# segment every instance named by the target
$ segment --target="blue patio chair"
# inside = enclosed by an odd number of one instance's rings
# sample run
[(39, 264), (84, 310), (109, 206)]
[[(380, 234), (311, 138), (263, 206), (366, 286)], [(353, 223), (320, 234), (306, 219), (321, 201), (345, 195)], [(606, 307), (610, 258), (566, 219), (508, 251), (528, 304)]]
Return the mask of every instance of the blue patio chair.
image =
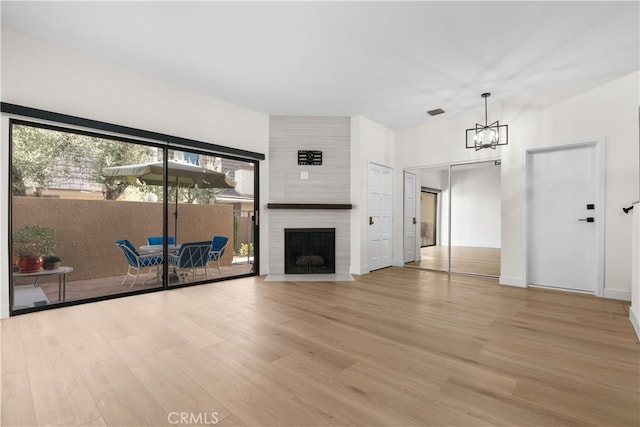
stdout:
[[(162, 245), (164, 241), (163, 236), (151, 236), (147, 238), (147, 244), (150, 245)], [(168, 239), (168, 244), (173, 245), (175, 244), (175, 237), (173, 236), (169, 236)]]
[[(131, 275), (134, 279), (128, 289), (132, 288), (138, 278), (141, 268), (156, 267), (156, 276), (157, 280), (161, 280), (160, 267), (163, 263), (163, 257), (161, 254), (141, 255), (130, 241), (125, 239), (121, 239), (116, 241), (117, 246), (122, 250), (128, 264), (128, 270), (121, 284), (121, 287)], [(142, 283), (145, 283), (153, 278), (149, 278)]]
[(228, 242), (228, 237), (222, 236), (214, 236), (211, 242), (211, 247), (209, 252), (208, 261), (216, 262), (217, 266), (220, 276), (223, 275), (221, 271), (220, 264), (220, 260), (224, 253), (226, 246)]
[(175, 254), (169, 254), (169, 264), (174, 267), (179, 279), (180, 283), (186, 282), (188, 276), (197, 277), (199, 268), (203, 268), (205, 280), (207, 277), (207, 263), (209, 259), (209, 252), (211, 249), (211, 241), (200, 241), (196, 242), (188, 242), (182, 243), (178, 250)]

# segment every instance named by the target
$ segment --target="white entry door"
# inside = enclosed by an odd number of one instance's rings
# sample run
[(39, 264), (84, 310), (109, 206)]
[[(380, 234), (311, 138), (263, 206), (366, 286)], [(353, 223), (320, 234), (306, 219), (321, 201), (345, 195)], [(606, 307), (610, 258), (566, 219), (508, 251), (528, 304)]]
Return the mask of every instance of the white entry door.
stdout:
[(368, 207), (369, 218), (368, 237), (368, 266), (369, 270), (373, 270), (387, 267), (392, 265), (392, 214), (393, 208), (392, 204), (393, 198), (393, 169), (372, 163), (369, 163), (368, 196)]
[(416, 253), (420, 250), (417, 247), (417, 227), (419, 214), (417, 211), (417, 199), (416, 174), (404, 171), (404, 263), (411, 262), (416, 260)]
[(587, 292), (602, 296), (603, 265), (604, 193), (601, 149), (598, 142), (544, 149), (527, 151), (528, 202), (527, 206), (528, 250), (527, 268), (528, 284)]

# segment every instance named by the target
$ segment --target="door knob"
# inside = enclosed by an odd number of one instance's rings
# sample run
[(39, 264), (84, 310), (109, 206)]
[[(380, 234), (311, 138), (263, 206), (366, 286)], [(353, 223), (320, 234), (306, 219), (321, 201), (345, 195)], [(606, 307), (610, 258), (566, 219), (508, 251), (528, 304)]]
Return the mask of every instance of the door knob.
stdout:
[(595, 222), (595, 218), (593, 217), (588, 217), (586, 218), (581, 218), (577, 220), (579, 221), (591, 223)]
[(417, 224), (416, 218), (414, 216), (413, 218), (413, 223), (414, 225)]
[(372, 225), (374, 224), (373, 216), (372, 218), (370, 215), (369, 220), (369, 224)]

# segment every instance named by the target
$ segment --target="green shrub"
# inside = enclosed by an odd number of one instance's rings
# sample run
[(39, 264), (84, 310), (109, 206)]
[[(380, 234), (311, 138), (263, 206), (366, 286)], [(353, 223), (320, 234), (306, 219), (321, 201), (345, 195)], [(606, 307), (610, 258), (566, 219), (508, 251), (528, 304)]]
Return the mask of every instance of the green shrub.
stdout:
[(51, 263), (60, 262), (62, 261), (59, 255), (52, 254), (43, 257), (43, 261), (46, 263)]
[(241, 243), (239, 251), (239, 255), (242, 256), (246, 256), (253, 255), (254, 248), (253, 246), (253, 242), (249, 242), (251, 243)]
[(55, 234), (53, 228), (36, 225), (27, 225), (13, 232), (12, 240), (14, 255), (21, 257), (39, 257), (45, 255), (49, 255), (53, 253), (55, 249)]

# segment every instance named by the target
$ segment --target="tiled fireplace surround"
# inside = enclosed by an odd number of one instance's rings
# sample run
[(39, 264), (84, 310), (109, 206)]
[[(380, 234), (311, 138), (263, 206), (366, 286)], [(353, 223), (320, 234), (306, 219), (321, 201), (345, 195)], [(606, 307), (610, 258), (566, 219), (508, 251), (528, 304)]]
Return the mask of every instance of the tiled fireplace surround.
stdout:
[[(270, 121), (270, 139), (269, 204), (350, 204), (350, 117), (309, 117), (271, 116)], [(350, 269), (350, 225), (351, 211), (347, 209), (269, 209), (269, 275), (267, 280), (351, 280)], [(284, 228), (335, 228), (335, 251), (336, 263), (335, 274), (303, 275), (285, 275), (284, 270)], [(297, 150), (323, 150), (323, 164), (318, 166), (300, 166), (297, 162)], [(301, 172), (308, 172), (308, 179), (301, 179)]]

